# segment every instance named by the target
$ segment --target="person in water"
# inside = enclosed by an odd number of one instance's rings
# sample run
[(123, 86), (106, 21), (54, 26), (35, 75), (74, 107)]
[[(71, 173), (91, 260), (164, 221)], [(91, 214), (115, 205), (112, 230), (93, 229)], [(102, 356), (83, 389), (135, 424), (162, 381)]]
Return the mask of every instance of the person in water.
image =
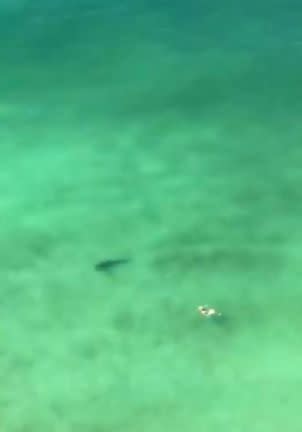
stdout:
[(203, 316), (207, 318), (210, 317), (220, 317), (221, 315), (221, 313), (216, 310), (216, 309), (212, 307), (208, 307), (207, 305), (202, 305), (198, 307), (198, 312)]

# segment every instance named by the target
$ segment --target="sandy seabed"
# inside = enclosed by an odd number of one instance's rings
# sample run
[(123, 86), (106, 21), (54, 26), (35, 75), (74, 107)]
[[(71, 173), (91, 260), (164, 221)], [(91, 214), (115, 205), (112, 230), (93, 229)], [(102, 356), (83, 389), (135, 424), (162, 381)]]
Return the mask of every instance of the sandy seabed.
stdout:
[[(301, 261), (302, 171), (301, 80), (302, 63), (297, 63), (295, 53), (282, 57), (253, 51), (206, 49), (188, 52), (142, 40), (133, 47), (133, 35), (123, 44), (106, 43), (106, 60), (97, 54), (97, 40), (90, 51), (81, 46), (59, 61), (8, 61), (1, 76), (0, 130), (1, 154), (0, 164), (1, 212), (0, 418), (2, 432), (49, 431), (76, 432), (142, 431), (146, 432), (210, 430), (236, 432), (299, 431), (301, 367)], [(130, 262), (108, 274), (95, 271), (94, 266), (101, 259), (130, 258)], [(201, 319), (196, 308), (205, 302), (220, 309), (226, 319), (220, 322)]]

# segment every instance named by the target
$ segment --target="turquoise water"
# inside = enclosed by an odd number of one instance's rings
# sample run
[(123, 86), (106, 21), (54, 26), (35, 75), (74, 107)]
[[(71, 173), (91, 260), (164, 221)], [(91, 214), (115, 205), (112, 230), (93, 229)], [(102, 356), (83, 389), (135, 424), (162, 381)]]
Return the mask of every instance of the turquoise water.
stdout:
[[(1, 233), (0, 409), (1, 427), (4, 432), (46, 431), (145, 432), (208, 430), (238, 432), (300, 431), (301, 336), (302, 188), (302, 77), (302, 7), (295, 1), (251, 3), (234, 2), (99, 2), (95, 1), (41, 2), (15, 0), (0, 3), (0, 146)], [(222, 312), (223, 320), (202, 319), (196, 308), (205, 303)], [(127, 263), (102, 271), (95, 271), (98, 261), (129, 259)]]

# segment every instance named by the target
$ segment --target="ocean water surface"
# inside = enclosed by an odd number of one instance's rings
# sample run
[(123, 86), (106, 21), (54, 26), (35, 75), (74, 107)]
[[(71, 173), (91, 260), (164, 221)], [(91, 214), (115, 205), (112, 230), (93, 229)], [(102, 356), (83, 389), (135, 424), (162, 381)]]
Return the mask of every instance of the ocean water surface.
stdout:
[[(203, 1), (115, 1), (78, 0), (63, 1), (0, 0), (0, 171), (1, 209), (0, 374), (0, 423), (3, 432), (142, 432), (214, 430), (218, 432), (275, 432), (280, 430), (301, 431), (300, 396), (301, 371), (302, 187), (302, 7), (299, 2)], [(197, 312), (200, 305), (210, 305), (222, 314), (221, 319), (205, 318)]]

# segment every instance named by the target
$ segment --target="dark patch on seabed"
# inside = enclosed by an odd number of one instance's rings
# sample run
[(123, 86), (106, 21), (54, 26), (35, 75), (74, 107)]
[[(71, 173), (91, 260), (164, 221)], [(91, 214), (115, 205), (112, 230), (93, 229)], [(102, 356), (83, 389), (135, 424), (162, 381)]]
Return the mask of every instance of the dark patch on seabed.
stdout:
[(152, 263), (154, 267), (161, 271), (171, 271), (175, 270), (180, 272), (189, 271), (216, 270), (223, 269), (233, 271), (243, 271), (255, 269), (270, 269), (282, 265), (282, 255), (273, 249), (263, 250), (260, 248), (251, 249), (243, 247), (213, 247), (201, 249), (192, 249), (188, 248), (178, 249), (167, 249), (156, 252), (153, 256)]

